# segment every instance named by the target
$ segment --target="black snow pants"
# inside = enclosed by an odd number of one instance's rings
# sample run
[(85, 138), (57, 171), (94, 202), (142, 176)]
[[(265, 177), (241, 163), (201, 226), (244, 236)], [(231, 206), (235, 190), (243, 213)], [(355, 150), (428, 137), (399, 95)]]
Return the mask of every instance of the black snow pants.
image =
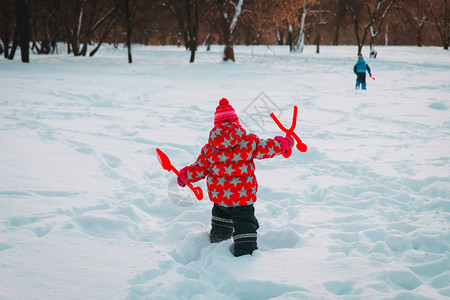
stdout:
[(212, 228), (210, 234), (210, 242), (215, 243), (230, 239), (233, 235), (234, 244), (234, 248), (232, 251), (235, 256), (239, 256), (247, 254), (252, 254), (254, 250), (258, 249), (257, 246), (257, 229), (259, 228), (259, 224), (254, 214), (255, 210), (253, 205), (233, 207), (225, 207), (214, 204), (212, 211)]
[(366, 90), (366, 74), (365, 72), (363, 73), (357, 73), (357, 76), (355, 89), (359, 89), (360, 87), (361, 86), (363, 90)]

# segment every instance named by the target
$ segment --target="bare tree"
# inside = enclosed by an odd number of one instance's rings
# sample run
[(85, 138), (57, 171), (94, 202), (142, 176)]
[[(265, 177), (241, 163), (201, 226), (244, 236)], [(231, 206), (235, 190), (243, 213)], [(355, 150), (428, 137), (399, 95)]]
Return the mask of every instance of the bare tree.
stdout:
[(84, 56), (87, 54), (88, 46), (96, 40), (98, 43), (96, 48), (90, 52), (90, 57), (95, 54), (106, 36), (117, 22), (117, 8), (116, 3), (110, 1), (94, 0), (52, 0), (55, 18), (59, 23), (62, 29), (67, 45), (67, 51), (75, 56)]
[(183, 41), (186, 49), (189, 49), (189, 42), (190, 40), (187, 26), (185, 10), (184, 9), (185, 5), (184, 0), (165, 0), (162, 4), (163, 6), (167, 6), (171, 12), (172, 14), (176, 19), (179, 31), (180, 31), (180, 38), (179, 42), (180, 44), (182, 39)]
[(306, 21), (307, 16), (310, 12), (311, 7), (316, 3), (316, 0), (304, 0), (300, 1), (296, 0), (284, 0), (282, 1), (276, 1), (269, 12), (276, 16), (275, 22), (278, 34), (283, 31), (287, 31), (287, 35), (286, 42), (289, 46), (291, 52), (302, 52), (305, 44), (305, 30), (312, 25)]
[(121, 8), (122, 8), (125, 14), (126, 30), (126, 41), (128, 56), (128, 63), (132, 63), (131, 43), (132, 28), (131, 25), (131, 16), (130, 5), (129, 0), (122, 0), (122, 4)]
[(190, 59), (190, 63), (193, 63), (195, 60), (195, 55), (198, 45), (199, 16), (199, 9), (198, 0), (167, 0), (162, 4), (168, 7), (177, 21), (177, 23), (181, 32), (181, 36), (184, 41), (185, 47), (190, 50), (191, 54)]
[(3, 50), (4, 58), (7, 59), (10, 53), (10, 44), (11, 34), (12, 28), (15, 23), (13, 9), (13, 0), (0, 0), (0, 7), (1, 11), (0, 18), (1, 16), (0, 25), (0, 36), (3, 43)]
[[(94, 25), (90, 28), (92, 33), (99, 31), (97, 39), (97, 46), (90, 52), (89, 56), (93, 57), (105, 40), (107, 36), (115, 26), (118, 20), (118, 17), (116, 12), (117, 10), (115, 6), (114, 6), (104, 11), (104, 12)], [(98, 29), (103, 28), (100, 31)]]
[(281, 0), (269, 1), (251, 0), (247, 0), (245, 6), (245, 11), (251, 12), (242, 17), (242, 23), (245, 28), (245, 44), (262, 44), (260, 43), (270, 44), (270, 41), (274, 34), (278, 45), (284, 45), (286, 41), (286, 37), (285, 32), (287, 28), (282, 22), (277, 14), (281, 11), (280, 6), (282, 2)]
[(307, 4), (307, 0), (303, 0), (302, 11), (301, 16), (300, 29), (298, 41), (293, 50), (295, 52), (303, 52), (304, 47), (305, 43), (304, 33), (305, 31), (305, 26), (306, 18), (308, 10)]
[(420, 48), (423, 44), (423, 33), (424, 27), (431, 17), (434, 2), (431, 0), (410, 0), (406, 1), (404, 0), (394, 7), (403, 13), (406, 17), (408, 23), (415, 29), (416, 33), (416, 43)]
[(333, 44), (335, 45), (339, 45), (339, 33), (344, 21), (346, 9), (346, 5), (345, 0), (337, 0), (337, 8), (335, 12), (336, 14), (336, 21), (334, 31), (334, 37)]
[(29, 0), (15, 0), (15, 26), (14, 31), (13, 44), (10, 52), (7, 58), (11, 60), (14, 58), (17, 47), (20, 46), (21, 50), (21, 56), (22, 62), (27, 63), (29, 62), (29, 44), (30, 40), (29, 11)]
[(21, 56), (22, 62), (27, 63), (30, 61), (29, 56), (30, 35), (29, 14), (29, 0), (16, 0), (16, 19), (17, 25), (19, 37), (21, 52)]
[(315, 27), (316, 31), (316, 36), (314, 42), (316, 46), (316, 53), (320, 53), (320, 46), (322, 37), (321, 34), (322, 31), (324, 26), (328, 23), (329, 18), (332, 13), (330, 10), (325, 10), (324, 7), (325, 6), (330, 3), (325, 3), (325, 0), (317, 0), (314, 7), (310, 12), (314, 16), (314, 20), (313, 25)]
[(435, 5), (432, 11), (433, 19), (434, 19), (434, 23), (438, 31), (441, 38), (444, 49), (447, 50), (449, 49), (450, 29), (450, 0), (439, 0), (437, 5)]
[(186, 13), (187, 25), (190, 41), (189, 46), (191, 53), (190, 59), (190, 63), (193, 63), (195, 59), (195, 53), (197, 49), (198, 43), (199, 14), (198, 0), (185, 0)]
[(30, 28), (32, 48), (30, 49), (37, 54), (54, 54), (57, 50), (57, 41), (61, 38), (60, 29), (60, 25), (56, 16), (56, 12), (53, 7), (51, 0), (42, 0), (38, 3), (31, 1), (30, 4)]
[(131, 45), (133, 41), (133, 34), (136, 28), (145, 27), (150, 21), (151, 16), (151, 12), (156, 6), (155, 1), (137, 0), (115, 0), (116, 7), (120, 17), (124, 24), (125, 30), (126, 43), (128, 55), (128, 62), (132, 64), (132, 56)]
[(358, 48), (358, 56), (361, 52), (367, 38), (369, 34), (370, 36), (371, 54), (374, 50), (373, 46), (375, 39), (381, 31), (381, 28), (387, 14), (392, 7), (396, 0), (347, 0), (347, 6), (353, 21), (354, 32)]
[(217, 0), (218, 7), (219, 11), (219, 18), (221, 27), (221, 31), (224, 44), (223, 60), (226, 61), (230, 60), (234, 62), (235, 60), (233, 45), (233, 33), (237, 24), (239, 18), (242, 12), (242, 7), (245, 0), (240, 0), (236, 3), (232, 0)]
[(56, 10), (56, 16), (58, 20), (62, 27), (67, 44), (67, 50), (68, 54), (73, 53), (75, 57), (83, 54), (80, 48), (81, 30), (83, 24), (84, 10), (87, 0), (66, 0), (68, 1), (60, 0), (53, 0), (53, 4)]

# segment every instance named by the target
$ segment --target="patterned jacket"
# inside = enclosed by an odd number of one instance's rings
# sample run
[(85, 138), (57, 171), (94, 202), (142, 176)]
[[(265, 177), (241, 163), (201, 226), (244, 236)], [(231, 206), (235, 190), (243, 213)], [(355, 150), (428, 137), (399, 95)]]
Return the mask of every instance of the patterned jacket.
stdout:
[(253, 204), (256, 200), (256, 194), (258, 187), (257, 181), (254, 173), (255, 169), (254, 159), (260, 159), (271, 158), (286, 151), (286, 145), (287, 143), (283, 137), (277, 137), (274, 139), (259, 139), (255, 134), (246, 134), (246, 132), (239, 123), (231, 122), (220, 123), (211, 130), (208, 143), (202, 148), (201, 153), (193, 164), (185, 168), (186, 175), (189, 182), (195, 182), (207, 177), (208, 194), (211, 201), (222, 206), (244, 206)]

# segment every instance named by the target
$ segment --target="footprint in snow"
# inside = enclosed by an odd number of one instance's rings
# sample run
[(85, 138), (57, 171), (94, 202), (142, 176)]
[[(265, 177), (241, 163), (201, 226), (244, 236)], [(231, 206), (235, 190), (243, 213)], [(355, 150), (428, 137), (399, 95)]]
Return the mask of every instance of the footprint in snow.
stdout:
[(354, 283), (351, 281), (330, 281), (323, 283), (323, 285), (326, 289), (328, 291), (336, 295), (349, 295), (354, 293)]
[(161, 261), (158, 266), (158, 268), (149, 269), (140, 274), (135, 276), (133, 279), (129, 280), (129, 283), (135, 285), (139, 284), (143, 284), (165, 274), (172, 269), (173, 265), (173, 261)]
[(305, 240), (301, 238), (298, 233), (291, 229), (284, 229), (282, 230), (270, 230), (262, 234), (259, 240), (258, 244), (260, 249), (264, 251), (268, 251), (277, 249), (290, 248), (297, 248), (302, 246), (306, 244)]
[(115, 156), (110, 154), (104, 153), (102, 156), (107, 165), (112, 168), (116, 168), (120, 166), (122, 163), (122, 162), (119, 158)]

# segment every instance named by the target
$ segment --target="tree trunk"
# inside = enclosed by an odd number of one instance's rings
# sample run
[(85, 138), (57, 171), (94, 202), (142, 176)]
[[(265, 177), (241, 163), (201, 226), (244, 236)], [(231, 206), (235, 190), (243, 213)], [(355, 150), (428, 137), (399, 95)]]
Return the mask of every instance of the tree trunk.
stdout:
[(72, 49), (71, 44), (69, 40), (67, 40), (67, 54), (68, 54), (72, 53)]
[(74, 55), (74, 56), (78, 56), (82, 55), (83, 48), (82, 50), (81, 47), (80, 40), (81, 26), (83, 25), (84, 15), (84, 5), (86, 4), (86, 0), (82, 0), (80, 4), (81, 5), (79, 9), (80, 9), (78, 18), (78, 22), (76, 26), (76, 28), (71, 28), (70, 23), (69, 26), (71, 49)]
[(386, 25), (385, 34), (385, 46), (388, 46), (388, 25)]
[(317, 33), (315, 42), (316, 46), (316, 52), (317, 54), (320, 53), (321, 32), (321, 31), (323, 24), (322, 7), (322, 2), (323, 1), (319, 0), (319, 22), (317, 26)]
[[(195, 60), (195, 53), (197, 49), (198, 43), (197, 37), (198, 33), (198, 25), (199, 21), (198, 16), (198, 4), (197, 0), (185, 0), (185, 4), (187, 25), (187, 30), (189, 33), (189, 49), (191, 53), (190, 59), (190, 63), (193, 63)], [(192, 19), (192, 13), (191, 15), (192, 9), (194, 14), (194, 19)]]
[(335, 29), (335, 33), (334, 40), (333, 44), (336, 46), (339, 45), (339, 35), (340, 25), (337, 25)]
[(27, 63), (29, 63), (29, 52), (30, 47), (29, 45), (30, 41), (30, 37), (29, 14), (29, 0), (17, 0), (20, 4), (19, 8), (20, 10), (20, 15), (21, 19), (20, 24), (21, 22), (20, 29), (20, 40), (21, 54), (22, 62)]
[(278, 45), (283, 45), (283, 38), (284, 40), (283, 34), (284, 36), (283, 32), (277, 24), (276, 28), (276, 32), (277, 40)]
[(300, 29), (298, 42), (294, 49), (294, 52), (298, 52), (302, 53), (304, 49), (305, 41), (305, 22), (307, 13), (306, 10), (306, 1), (304, 0), (302, 16), (301, 17), (301, 24)]
[(449, 4), (450, 1), (446, 1), (444, 0), (444, 7), (439, 7), (439, 12), (442, 12), (442, 16), (435, 13), (433, 13), (434, 17), (434, 24), (436, 27), (440, 35), (442, 42), (444, 50), (448, 50), (449, 45), (450, 33), (450, 8)]
[(127, 34), (126, 38), (127, 40), (128, 58), (128, 62), (131, 63), (132, 63), (131, 43), (131, 36), (132, 32), (131, 27), (131, 19), (129, 7), (129, 0), (125, 0), (125, 12), (126, 20)]
[(9, 58), (9, 52), (10, 32), (10, 17), (8, 3), (7, 1), (3, 1), (2, 11), (3, 25), (3, 35), (4, 57), (5, 59)]
[(289, 24), (289, 28), (288, 32), (287, 43), (289, 44), (289, 48), (290, 52), (294, 51), (294, 43), (293, 32), (293, 28), (291, 24)]
[(29, 0), (16, 0), (15, 4), (15, 8), (16, 24), (14, 31), (14, 35), (13, 46), (9, 54), (8, 59), (13, 60), (16, 52), (17, 46), (21, 46), (21, 56), (22, 62), (27, 63), (29, 62), (29, 46), (30, 38), (29, 17), (28, 4)]
[(211, 33), (208, 33), (208, 34), (205, 40), (205, 44), (207, 47), (207, 51), (210, 51), (211, 47), (212, 40), (212, 36)]
[(334, 45), (339, 45), (339, 33), (340, 29), (344, 14), (345, 14), (345, 5), (344, 0), (339, 0), (338, 3), (338, 11), (336, 21), (336, 25), (334, 39)]
[(194, 48), (193, 50), (194, 46), (192, 44), (190, 47), (191, 54), (190, 57), (190, 61), (188, 62), (193, 63), (195, 60), (195, 54), (196, 50)]
[(418, 28), (416, 38), (417, 36), (417, 45), (418, 47), (422, 47), (423, 43), (423, 26), (419, 26)]
[(226, 61), (230, 60), (234, 62), (235, 62), (235, 59), (233, 45), (229, 44), (226, 44), (224, 50), (224, 55), (223, 60)]
[(83, 44), (83, 46), (80, 52), (81, 57), (82, 56), (86, 56), (88, 45), (88, 41), (86, 40)]
[(231, 61), (235, 62), (234, 51), (232, 41), (230, 25), (231, 25), (226, 11), (225, 8), (225, 1), (223, 0), (218, 0), (221, 23), (223, 39), (224, 44), (223, 61), (227, 61), (231, 60)]
[(41, 54), (49, 54), (50, 52), (51, 47), (50, 44), (50, 40), (49, 35), (46, 28), (47, 28), (47, 23), (46, 25), (45, 20), (43, 20), (43, 22), (45, 25), (45, 26), (42, 32), (43, 32), (43, 39), (41, 43), (41, 46), (38, 53)]
[(320, 42), (321, 38), (320, 34), (320, 30), (319, 30), (315, 39), (316, 48), (316, 52), (317, 54), (320, 53)]
[(97, 46), (90, 52), (89, 56), (92, 57), (94, 56), (99, 49), (103, 43), (103, 38), (102, 40), (98, 42)]
[(358, 56), (362, 54), (363, 43), (359, 35), (359, 24), (358, 20), (354, 18), (354, 31), (357, 44), (358, 48), (358, 52), (357, 54)]
[(450, 12), (449, 1), (445, 1), (445, 6), (444, 25), (444, 32), (445, 30), (444, 39), (444, 50), (448, 50), (449, 48), (450, 30)]
[(445, 5), (444, 23), (445, 38), (444, 36), (444, 50), (448, 50), (449, 48), (450, 30), (450, 12), (449, 1), (445, 1)]
[(19, 34), (17, 28), (16, 28), (14, 32), (13, 42), (12, 47), (9, 53), (8, 58), (9, 60), (13, 60), (15, 55), (16, 50), (19, 43)]
[(370, 57), (372, 58), (376, 58), (377, 56), (377, 52), (374, 47), (374, 42), (373, 39), (370, 43)]
[(358, 43), (357, 47), (358, 45), (358, 50), (357, 54), (358, 56), (362, 54), (362, 50), (363, 46), (361, 43)]
[(90, 57), (94, 56), (99, 49), (103, 43), (105, 39), (109, 33), (113, 28), (117, 21), (116, 17), (115, 19), (111, 20), (107, 26), (107, 27), (103, 33), (102, 37), (100, 38), (96, 47), (91, 51), (89, 55)]
[(185, 21), (185, 13), (187, 14), (188, 13), (186, 10), (189, 5), (188, 0), (185, 0), (185, 9), (183, 10), (179, 7), (176, 5), (172, 5), (170, 8), (175, 17), (176, 17), (180, 32), (178, 35), (177, 46), (180, 47), (181, 45), (181, 38), (184, 42), (184, 45), (186, 50), (190, 49), (189, 42), (190, 44), (190, 39), (188, 26)]

